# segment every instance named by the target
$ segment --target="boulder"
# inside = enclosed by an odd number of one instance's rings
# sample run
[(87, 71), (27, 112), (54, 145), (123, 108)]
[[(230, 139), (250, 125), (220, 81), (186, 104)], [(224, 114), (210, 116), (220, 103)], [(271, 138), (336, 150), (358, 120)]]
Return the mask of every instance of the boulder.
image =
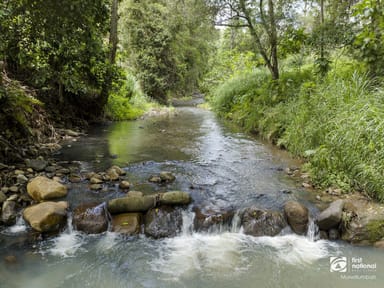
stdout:
[(114, 215), (112, 217), (112, 231), (114, 232), (121, 233), (129, 235), (133, 235), (141, 233), (140, 232), (141, 225), (142, 219), (142, 214), (140, 213), (122, 213), (124, 214), (120, 214)]
[(175, 181), (176, 177), (170, 172), (168, 171), (163, 171), (159, 173), (159, 176), (162, 182), (170, 183), (171, 182)]
[(128, 192), (127, 192), (126, 196), (129, 197), (143, 197), (143, 193), (139, 191), (130, 191)]
[(36, 171), (39, 172), (43, 171), (48, 165), (48, 162), (46, 160), (37, 158), (38, 159), (27, 159), (26, 161), (26, 165)]
[[(17, 211), (17, 204), (16, 199), (10, 199), (13, 197), (9, 197), (5, 202), (3, 202), (1, 213), (1, 221), (6, 225), (10, 226), (15, 224), (16, 223)], [(18, 197), (14, 197), (12, 198), (16, 198)]]
[(378, 241), (384, 239), (384, 205), (361, 199), (350, 199), (345, 201), (341, 223), (341, 239), (350, 243), (360, 245), (371, 245)]
[(53, 180), (47, 178), (43, 176), (38, 176), (30, 181), (27, 186), (27, 191), (30, 196), (36, 201), (48, 200), (63, 197), (67, 195), (67, 187)]
[(68, 203), (64, 201), (59, 202), (43, 202), (26, 208), (23, 212), (23, 216), (26, 222), (35, 230), (39, 232), (54, 232), (59, 230), (65, 225), (67, 217), (67, 213)]
[(384, 240), (382, 240), (375, 242), (374, 245), (375, 248), (384, 249)]
[(98, 234), (104, 232), (108, 229), (108, 221), (104, 203), (97, 205), (93, 203), (85, 203), (87, 204), (82, 204), (75, 208), (73, 212), (73, 218), (72, 222), (75, 229), (89, 234)]
[(303, 205), (295, 201), (289, 201), (285, 203), (284, 208), (284, 212), (286, 216), (288, 223), (293, 231), (298, 234), (301, 235), (305, 234), (307, 232), (308, 224), (308, 217), (309, 213), (307, 208)]
[(151, 175), (148, 180), (149, 182), (158, 183), (169, 183), (175, 181), (176, 178), (171, 172), (167, 171), (163, 171), (156, 175)]
[(120, 176), (116, 170), (112, 168), (111, 168), (107, 171), (107, 175), (111, 181), (115, 181), (119, 180), (119, 176)]
[(330, 204), (328, 208), (323, 211), (317, 216), (316, 221), (317, 224), (320, 230), (325, 230), (325, 231), (329, 230), (333, 228), (338, 228), (340, 222), (342, 218), (342, 214), (344, 203), (343, 199), (338, 199)]
[(159, 194), (160, 196), (159, 203), (162, 205), (186, 205), (190, 204), (192, 200), (190, 195), (186, 192), (178, 191), (169, 191), (171, 192), (167, 192)]
[(137, 196), (117, 198), (112, 200), (108, 201), (107, 207), (108, 211), (112, 214), (126, 213), (131, 212), (145, 212), (152, 208), (156, 206), (156, 197), (152, 195), (147, 195), (149, 196), (137, 197)]
[(225, 209), (213, 207), (202, 208), (198, 207), (194, 207), (193, 211), (195, 212), (194, 223), (194, 230), (199, 231), (208, 231), (214, 227), (225, 225), (231, 225), (234, 214), (234, 211), (230, 209)]
[(122, 176), (127, 174), (126, 173), (121, 167), (120, 167), (116, 165), (114, 165), (109, 169), (112, 169), (116, 171), (118, 175)]
[(130, 183), (128, 181), (124, 180), (125, 181), (121, 181), (119, 184), (119, 187), (122, 189), (129, 189), (130, 187)]
[(182, 225), (182, 214), (180, 209), (170, 206), (159, 206), (161, 207), (151, 209), (146, 213), (144, 223), (145, 221), (145, 234), (148, 236), (158, 239), (158, 238), (171, 237), (175, 236), (181, 231)]
[(90, 179), (90, 183), (93, 184), (99, 184), (103, 183), (103, 180), (95, 177), (93, 177)]
[(287, 223), (282, 213), (278, 211), (265, 210), (255, 207), (251, 207), (245, 209), (241, 214), (241, 221), (244, 232), (246, 234), (254, 236), (274, 236), (280, 233), (287, 225)]
[(103, 186), (100, 184), (93, 184), (89, 185), (90, 190), (102, 190)]
[(329, 230), (328, 233), (329, 240), (338, 240), (340, 238), (340, 234), (338, 229), (333, 228)]

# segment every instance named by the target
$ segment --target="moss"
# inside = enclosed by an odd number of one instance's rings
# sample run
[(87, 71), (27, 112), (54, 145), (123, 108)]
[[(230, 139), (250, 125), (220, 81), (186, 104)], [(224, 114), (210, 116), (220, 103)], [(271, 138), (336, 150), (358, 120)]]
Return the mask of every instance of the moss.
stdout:
[(375, 241), (381, 240), (384, 236), (384, 220), (372, 220), (374, 221), (370, 221), (366, 226), (369, 241), (372, 243), (377, 242)]

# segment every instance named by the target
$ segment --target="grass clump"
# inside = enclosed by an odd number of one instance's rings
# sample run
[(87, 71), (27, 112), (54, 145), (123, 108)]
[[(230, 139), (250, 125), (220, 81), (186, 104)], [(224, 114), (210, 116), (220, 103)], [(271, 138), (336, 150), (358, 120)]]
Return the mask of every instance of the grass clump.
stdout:
[(354, 63), (340, 64), (323, 79), (317, 78), (311, 67), (284, 72), (278, 82), (270, 80), (268, 73), (263, 69), (235, 76), (217, 87), (213, 94), (213, 106), (219, 115), (245, 128), (245, 130), (255, 132), (308, 161), (307, 166), (312, 175), (314, 183), (320, 187), (340, 187), (346, 192), (353, 190), (361, 191), (380, 201), (384, 201), (384, 90), (383, 84), (368, 78)]

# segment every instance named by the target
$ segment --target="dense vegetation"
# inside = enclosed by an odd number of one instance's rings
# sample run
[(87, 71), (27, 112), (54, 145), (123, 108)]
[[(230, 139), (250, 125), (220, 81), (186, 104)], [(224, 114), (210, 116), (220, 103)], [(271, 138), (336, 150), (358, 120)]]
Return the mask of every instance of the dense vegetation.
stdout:
[(166, 104), (170, 98), (187, 96), (197, 91), (206, 93), (217, 113), (250, 131), (257, 133), (295, 154), (308, 160), (306, 167), (312, 174), (314, 183), (322, 187), (337, 186), (347, 192), (352, 189), (362, 191), (380, 200), (384, 200), (383, 159), (383, 127), (384, 27), (384, 6), (380, 0), (301, 0), (256, 0), (92, 0), (43, 1), (39, 0), (9, 0), (0, 2), (0, 127), (0, 160), (5, 161), (26, 156), (18, 147), (22, 144), (50, 141), (56, 137), (54, 126), (77, 126), (93, 121), (108, 118), (114, 120), (135, 119), (152, 105), (150, 101)]
[(163, 104), (171, 97), (188, 94), (196, 90), (207, 69), (208, 58), (212, 50), (210, 41), (215, 32), (212, 20), (214, 16), (204, 1), (170, 1), (100, 0), (92, 1), (68, 0), (62, 1), (18, 0), (0, 2), (0, 64), (1, 75), (0, 88), (0, 126), (2, 131), (0, 135), (0, 162), (11, 161), (25, 156), (20, 147), (22, 144), (27, 147), (34, 143), (50, 142), (55, 140), (54, 126), (64, 127), (83, 126), (91, 122), (109, 118), (114, 120), (135, 119), (155, 104), (150, 104), (151, 98)]
[[(345, 192), (353, 190), (361, 191), (379, 200), (384, 200), (383, 171), (384, 166), (383, 141), (384, 105), (383, 67), (384, 38), (381, 31), (384, 26), (384, 5), (379, 1), (308, 1), (300, 3), (292, 1), (239, 1), (216, 1), (224, 7), (222, 21), (228, 28), (224, 31), (213, 69), (208, 75), (206, 87), (209, 93), (214, 107), (218, 114), (242, 126), (247, 130), (258, 133), (278, 145), (307, 160), (306, 167), (313, 177), (314, 184), (323, 187), (340, 187)], [(254, 13), (252, 19), (262, 20), (254, 22), (248, 21), (249, 13)], [(270, 66), (275, 63), (278, 73)], [(294, 10), (295, 3), (300, 5)]]

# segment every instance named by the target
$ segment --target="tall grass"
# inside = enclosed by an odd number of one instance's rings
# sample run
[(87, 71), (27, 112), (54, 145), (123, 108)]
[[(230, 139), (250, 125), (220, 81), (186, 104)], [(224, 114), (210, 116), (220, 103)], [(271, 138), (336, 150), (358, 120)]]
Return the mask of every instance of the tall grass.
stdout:
[(312, 174), (314, 183), (321, 187), (340, 187), (346, 192), (353, 190), (358, 190), (384, 202), (384, 88), (371, 80), (362, 72), (352, 72), (353, 65), (347, 68), (341, 64), (342, 69), (337, 69), (326, 78), (321, 80), (316, 78), (310, 69), (297, 71), (285, 72), (278, 82), (270, 81), (267, 72), (262, 70), (237, 76), (220, 85), (214, 92), (214, 107), (219, 114), (242, 126), (247, 130), (257, 132), (279, 145), (286, 148), (294, 154), (307, 159), (309, 170)]

